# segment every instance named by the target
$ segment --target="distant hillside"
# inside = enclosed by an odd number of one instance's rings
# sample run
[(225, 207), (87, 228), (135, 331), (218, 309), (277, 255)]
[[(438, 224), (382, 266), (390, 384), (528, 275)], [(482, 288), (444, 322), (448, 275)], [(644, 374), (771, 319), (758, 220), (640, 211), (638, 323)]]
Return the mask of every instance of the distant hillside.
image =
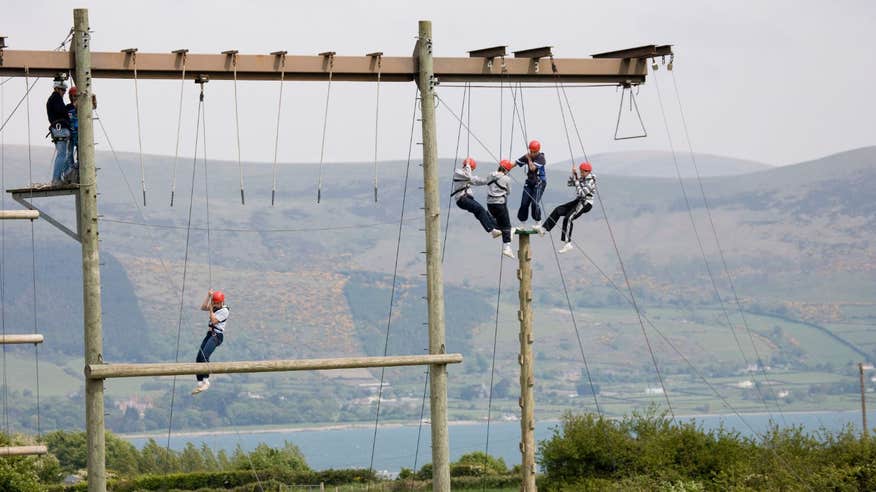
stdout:
[[(590, 156), (595, 169), (602, 174), (625, 176), (676, 178), (677, 174), (672, 152), (662, 151), (630, 151), (623, 152), (595, 154)], [(728, 176), (736, 176), (771, 169), (770, 165), (758, 162), (708, 154), (695, 154), (697, 168), (701, 177)], [(676, 156), (683, 179), (696, 177), (696, 173), (689, 153), (685, 151), (679, 151)]]

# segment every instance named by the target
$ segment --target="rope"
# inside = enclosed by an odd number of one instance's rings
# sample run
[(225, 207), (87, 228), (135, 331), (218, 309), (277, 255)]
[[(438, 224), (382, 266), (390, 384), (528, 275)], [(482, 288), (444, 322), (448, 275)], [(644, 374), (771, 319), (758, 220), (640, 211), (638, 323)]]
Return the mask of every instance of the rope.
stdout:
[[(414, 132), (416, 121), (418, 96), (415, 91), (414, 104), (412, 115), (411, 128), (407, 161), (404, 180), (400, 217), (398, 227), (397, 244), (395, 256), (391, 292), (386, 327), (386, 332), (383, 351), (384, 358), (388, 353), (388, 345), (397, 284), (398, 268), (401, 241), (402, 237), (408, 182), (414, 137)], [(381, 367), (380, 374), (380, 382), (378, 390), (377, 403), (369, 469), (370, 474), (373, 470), (374, 458), (375, 454), (383, 387), (384, 387), (385, 367)]]
[[(442, 265), (444, 260), (446, 249), (446, 245), (449, 228), (449, 222), (453, 198), (452, 196), (448, 196), (447, 211), (446, 213), (444, 235), (442, 240), (441, 259)], [(462, 122), (460, 119), (459, 122), (454, 160), (451, 163), (449, 176), (451, 189), (452, 187), (453, 177), (456, 164), (459, 160), (459, 149), (461, 140)], [(466, 96), (471, 97), (470, 91), (463, 92), (462, 105), (460, 112), (461, 113), (465, 112), (466, 102)]]
[[(36, 272), (36, 259), (35, 238), (34, 219), (30, 221), (32, 264), (33, 300), (32, 304), (33, 310), (33, 333), (37, 333), (37, 311)], [(26, 100), (27, 141), (28, 151), (28, 171), (29, 181), (33, 183), (32, 143), (31, 138), (32, 131), (29, 93), (29, 89), (25, 95)], [(38, 438), (41, 435), (40, 398), (39, 361), (39, 344), (34, 344), (36, 388), (36, 425)], [(25, 68), (25, 87), (29, 87), (29, 69)], [(68, 152), (72, 150), (68, 140)], [(31, 189), (31, 198), (34, 193)]]
[(40, 78), (36, 78), (32, 84), (28, 87), (25, 93), (21, 98), (13, 109), (9, 116), (4, 119), (2, 125), (0, 125), (0, 135), (21, 105), (28, 97), (31, 91), (35, 86), (39, 79)]
[[(418, 428), (414, 459), (412, 471), (416, 473), (417, 467), (419, 450), (420, 446), (424, 415), (425, 415), (425, 405), (429, 381), (429, 377), (431, 366), (427, 366), (425, 373), (425, 377), (423, 393), (421, 404), (421, 408), (419, 424)], [(409, 490), (414, 491), (414, 485), (413, 483), (414, 477), (412, 473)]]
[(494, 385), (495, 365), (497, 346), (499, 319), (501, 296), (504, 261), (503, 254), (499, 254), (500, 266), (498, 276), (498, 283), (493, 342), (490, 375), (486, 435), (484, 453), (484, 465), (482, 485), (482, 490), (486, 491), (486, 471), (489, 454), (489, 442), (491, 426), (491, 414)]
[(181, 123), (183, 108), (183, 98), (186, 75), (186, 70), (187, 54), (182, 51), (182, 71), (180, 89), (178, 120), (178, 124), (174, 160), (172, 170), (172, 185), (170, 203), (171, 208), (174, 203), (174, 199), (176, 183), (176, 173), (179, 154), (179, 148), (181, 132)]
[(376, 96), (375, 113), (374, 160), (374, 203), (378, 203), (378, 145), (379, 123), (380, 93), (382, 62), (382, 55), (376, 55), (377, 70)]
[(317, 203), (321, 203), (321, 196), (323, 172), (324, 155), (327, 127), (327, 122), (331, 92), (333, 69), (333, 60), (334, 56), (330, 54), (331, 55), (327, 55), (329, 67), (328, 81), (325, 102), (323, 124), (322, 137), (320, 153), (319, 169), (318, 186)]
[[(207, 246), (206, 251), (208, 270), (208, 288), (212, 289), (213, 283), (211, 243), (210, 213), (209, 192), (208, 181), (209, 175), (207, 163), (207, 142), (206, 119), (206, 103), (201, 99), (202, 110), (201, 111), (201, 124), (203, 139), (203, 154), (204, 176), (205, 202), (206, 226), (206, 232)], [(201, 84), (202, 90), (201, 96), (203, 99), (203, 84)]]
[[(5, 319), (5, 275), (6, 271), (5, 254), (5, 221), (0, 221), (0, 324), (4, 338), (7, 334)], [(7, 436), (11, 435), (10, 431), (8, 410), (7, 351), (6, 344), (2, 344), (3, 390), (3, 424)], [(0, 132), (0, 188), (5, 189), (5, 135)], [(0, 120), (5, 119), (5, 89), (0, 85)], [(5, 192), (0, 195), (0, 209), (5, 209)]]
[(141, 123), (138, 84), (138, 74), (136, 60), (136, 52), (132, 52), (133, 78), (135, 93), (136, 118), (137, 124), (138, 148), (140, 169), (141, 171), (141, 185), (144, 208), (146, 205), (146, 196), (145, 169), (143, 160)]
[[(721, 311), (738, 349), (746, 366), (749, 367), (749, 362), (729, 315), (707, 258), (703, 242), (694, 218), (693, 212), (680, 169), (665, 110), (657, 75), (653, 77), (668, 143), (672, 156), (677, 178), (699, 250), (714, 293), (719, 303)], [(763, 406), (772, 419), (772, 412), (759, 385), (754, 385)]]
[[(701, 195), (703, 199), (712, 232), (717, 246), (723, 269), (735, 301), (737, 307), (756, 357), (763, 378), (767, 385), (772, 386), (771, 382), (767, 375), (764, 364), (756, 344), (749, 324), (746, 317), (726, 261), (723, 248), (719, 239), (712, 215), (710, 205), (702, 183), (701, 175), (699, 171), (691, 141), (682, 105), (674, 71), (670, 70), (685, 136), (695, 172)], [(784, 415), (776, 399), (776, 406), (782, 418), (785, 423)]]
[[(300, 228), (260, 229), (228, 228), (210, 227), (213, 232), (257, 233), (259, 234), (268, 233), (284, 233), (317, 232), (332, 231), (354, 229), (366, 229), (378, 226), (396, 224), (395, 220), (392, 221), (368, 223), (363, 225), (347, 225), (322, 227)], [(100, 219), (106, 222), (152, 228), (185, 230), (187, 226), (166, 225), (107, 218)], [(404, 219), (405, 223), (423, 219), (421, 215), (420, 216), (408, 217)], [(206, 227), (192, 226), (191, 230), (206, 231)]]
[[(240, 186), (241, 204), (245, 206), (244, 178), (241, 157), (241, 150), (239, 124), (238, 98), (237, 83), (237, 63), (238, 57), (237, 53), (232, 54), (233, 78), (234, 101), (235, 119), (235, 124), (237, 148), (237, 158), (239, 166), (239, 176)], [(206, 152), (205, 154), (205, 167), (206, 165)], [(206, 144), (206, 132), (205, 134), (205, 146)]]
[(277, 114), (277, 119), (275, 137), (273, 166), (272, 171), (272, 182), (271, 205), (275, 206), (276, 189), (278, 174), (278, 153), (280, 126), (282, 107), (286, 57), (285, 53), (282, 53), (277, 56), (280, 56), (280, 67), (281, 65), (279, 92)]

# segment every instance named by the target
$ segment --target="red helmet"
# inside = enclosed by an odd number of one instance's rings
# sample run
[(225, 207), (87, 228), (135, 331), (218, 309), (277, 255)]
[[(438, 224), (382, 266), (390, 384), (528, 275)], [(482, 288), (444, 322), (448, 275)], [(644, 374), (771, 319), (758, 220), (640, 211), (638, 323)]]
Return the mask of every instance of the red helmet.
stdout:
[(464, 166), (468, 165), (471, 169), (473, 171), (476, 169), (477, 165), (476, 161), (472, 158), (471, 157), (467, 157), (463, 162), (463, 166)]
[(225, 299), (225, 296), (223, 292), (219, 291), (215, 291), (212, 296), (212, 302), (215, 303), (224, 303)]
[(537, 140), (533, 140), (529, 142), (528, 147), (531, 152), (539, 152), (541, 148), (541, 143)]
[(500, 161), (500, 167), (506, 170), (507, 171), (509, 171), (513, 169), (514, 165), (510, 160), (505, 159)]
[(70, 97), (77, 96), (78, 92), (78, 91), (77, 87), (74, 86), (69, 89), (68, 94)]
[(592, 172), (592, 167), (590, 163), (588, 162), (582, 162), (579, 166), (580, 171), (583, 173), (587, 173)]

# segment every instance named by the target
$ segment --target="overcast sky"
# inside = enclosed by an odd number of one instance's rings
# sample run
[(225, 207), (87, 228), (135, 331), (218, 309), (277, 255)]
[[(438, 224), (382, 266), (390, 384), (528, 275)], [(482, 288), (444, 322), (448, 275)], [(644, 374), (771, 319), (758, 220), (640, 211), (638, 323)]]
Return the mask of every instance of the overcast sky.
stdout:
[[(331, 49), (341, 55), (357, 55), (379, 50), (392, 57), (411, 54), (419, 18), (432, 20), (436, 56), (466, 56), (466, 51), (505, 43), (511, 51), (551, 44), (557, 57), (586, 57), (593, 53), (654, 43), (675, 45), (675, 73), (695, 150), (780, 165), (798, 162), (857, 147), (876, 144), (876, 102), (871, 85), (876, 76), (876, 2), (870, 1), (600, 1), (477, 2), (444, 0), (436, 2), (382, 1), (255, 2), (215, 1), (91, 1), (3, 0), (0, 30), (11, 49), (53, 49), (72, 26), (72, 8), (89, 7), (94, 51), (116, 51), (134, 46), (142, 52), (165, 52), (184, 47), (195, 53), (215, 53), (234, 48), (245, 54), (287, 50), (292, 54), (314, 54)], [(642, 149), (669, 149), (667, 136), (657, 99), (656, 84), (660, 86), (675, 147), (686, 150), (671, 74), (662, 69), (651, 75), (637, 96), (649, 138), (613, 141), (620, 93), (612, 88), (569, 89), (572, 106), (588, 152), (595, 153)], [(336, 83), (331, 91), (325, 161), (370, 161), (374, 155), (375, 84)], [(281, 117), (279, 159), (285, 163), (319, 160), (326, 83), (286, 83)], [(242, 160), (273, 161), (279, 82), (245, 82), (238, 85)], [(140, 92), (143, 152), (174, 155), (180, 82), (141, 81)], [(385, 83), (381, 90), (379, 159), (397, 159), (406, 157), (414, 84)], [(117, 150), (138, 150), (133, 81), (96, 80), (102, 119)], [(555, 91), (533, 88), (525, 93), (529, 137), (542, 139), (550, 161), (570, 158)], [(208, 152), (212, 158), (237, 159), (232, 82), (213, 81), (207, 87)], [(486, 161), (499, 152), (499, 89), (475, 90), (471, 116), (473, 132), (486, 142), (490, 153), (473, 143), (469, 153)], [(31, 96), (32, 144), (47, 147), (44, 103), (51, 90), (49, 81), (41, 81)], [(192, 154), (197, 93), (193, 83), (185, 84), (180, 155)], [(456, 122), (443, 107), (438, 113), (440, 156), (453, 157), (456, 144)], [(27, 143), (23, 107), (3, 135), (6, 143)], [(24, 81), (15, 80), (3, 86), (3, 113), (7, 115), (24, 92)], [(508, 156), (511, 98), (505, 91), (502, 156)], [(438, 94), (458, 111), (461, 89), (441, 87)], [(633, 114), (623, 111), (622, 131), (635, 132)], [(512, 154), (523, 148), (518, 136)]]

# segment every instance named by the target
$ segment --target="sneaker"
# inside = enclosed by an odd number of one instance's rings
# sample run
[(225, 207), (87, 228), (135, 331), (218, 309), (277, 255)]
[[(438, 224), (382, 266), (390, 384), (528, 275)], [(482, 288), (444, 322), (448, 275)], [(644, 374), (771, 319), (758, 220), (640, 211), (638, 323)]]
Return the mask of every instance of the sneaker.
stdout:
[(565, 253), (575, 248), (571, 242), (566, 242), (563, 247), (562, 247), (557, 251), (560, 253)]
[(539, 235), (544, 236), (546, 232), (545, 228), (539, 223), (537, 223), (537, 224), (533, 226), (532, 230), (538, 233)]
[(518, 228), (519, 227), (512, 227), (510, 231), (510, 235), (513, 239), (514, 234), (515, 235)]
[(210, 384), (208, 379), (204, 379), (206, 380), (199, 381), (196, 387), (192, 390), (191, 394), (194, 395), (204, 391), (209, 388)]
[(502, 231), (498, 229), (493, 229), (490, 233), (493, 238), (497, 238), (501, 236), (502, 236)]
[(502, 255), (512, 259), (516, 258), (511, 248), (510, 243), (504, 243), (502, 251)]

